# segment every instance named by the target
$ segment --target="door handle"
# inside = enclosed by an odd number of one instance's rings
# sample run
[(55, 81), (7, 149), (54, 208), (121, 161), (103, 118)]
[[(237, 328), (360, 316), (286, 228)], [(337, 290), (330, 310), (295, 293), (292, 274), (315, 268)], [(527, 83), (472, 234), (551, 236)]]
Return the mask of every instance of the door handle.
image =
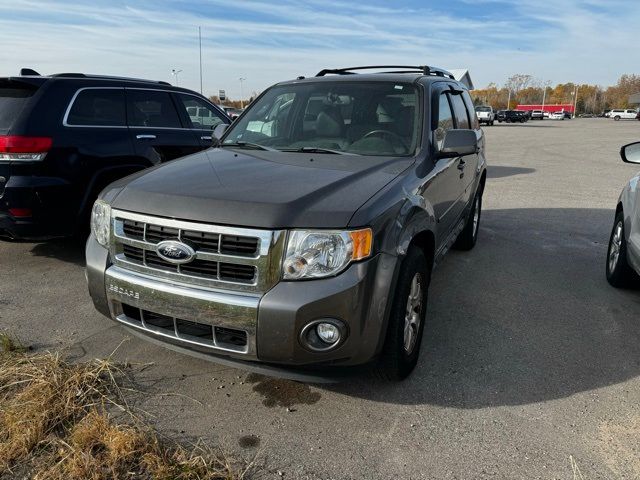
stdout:
[(464, 160), (460, 160), (460, 161), (457, 166), (458, 169), (460, 170), (464, 170), (466, 164)]
[(201, 140), (212, 141), (212, 136), (201, 136)]
[(146, 134), (139, 134), (141, 135), (136, 135), (136, 138), (140, 140), (145, 139), (156, 139), (156, 135)]

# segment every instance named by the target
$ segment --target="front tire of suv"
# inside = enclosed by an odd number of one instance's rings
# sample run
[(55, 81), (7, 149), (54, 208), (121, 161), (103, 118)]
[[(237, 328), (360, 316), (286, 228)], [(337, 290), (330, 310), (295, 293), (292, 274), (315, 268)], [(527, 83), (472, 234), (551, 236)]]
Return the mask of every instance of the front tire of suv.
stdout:
[(617, 288), (623, 288), (632, 286), (633, 284), (637, 284), (638, 278), (637, 274), (633, 271), (628, 262), (627, 257), (627, 243), (625, 238), (624, 225), (624, 214), (620, 210), (616, 215), (613, 228), (611, 234), (607, 252), (606, 273), (607, 281), (613, 286)]
[(454, 249), (467, 251), (473, 249), (477, 241), (479, 229), (482, 206), (482, 187), (480, 187), (474, 198), (472, 207), (464, 227), (453, 246)]
[(378, 372), (383, 378), (397, 381), (405, 379), (414, 369), (418, 361), (423, 333), (426, 319), (426, 311), (431, 271), (430, 265), (422, 250), (412, 245), (403, 261), (396, 286), (385, 342), (378, 366)]

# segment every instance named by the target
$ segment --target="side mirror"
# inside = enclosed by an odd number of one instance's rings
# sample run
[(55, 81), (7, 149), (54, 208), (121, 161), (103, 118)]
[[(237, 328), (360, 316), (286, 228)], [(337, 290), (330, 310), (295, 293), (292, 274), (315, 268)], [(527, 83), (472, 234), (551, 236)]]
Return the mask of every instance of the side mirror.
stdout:
[(624, 146), (621, 148), (620, 153), (622, 160), (627, 163), (640, 164), (640, 142), (636, 142)]
[(212, 140), (213, 146), (217, 146), (220, 144), (220, 140), (225, 132), (229, 125), (228, 125), (224, 123), (221, 123), (213, 127), (212, 134)]
[(466, 129), (453, 129), (446, 132), (439, 154), (440, 158), (446, 158), (470, 155), (477, 153), (479, 149), (477, 136), (474, 130)]

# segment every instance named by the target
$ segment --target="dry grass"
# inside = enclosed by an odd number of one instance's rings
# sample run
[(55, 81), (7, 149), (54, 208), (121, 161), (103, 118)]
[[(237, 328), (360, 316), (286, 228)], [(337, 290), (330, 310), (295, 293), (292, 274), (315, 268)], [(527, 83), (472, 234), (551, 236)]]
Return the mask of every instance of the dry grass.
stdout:
[(77, 364), (69, 364), (58, 354), (29, 354), (9, 337), (0, 336), (0, 478), (20, 472), (21, 476), (38, 480), (91, 480), (135, 478), (149, 479), (204, 480), (234, 480), (243, 478), (246, 473), (219, 451), (202, 447), (186, 448), (160, 441), (154, 432), (130, 415), (125, 416), (126, 422), (117, 422), (108, 412), (114, 409), (127, 413), (128, 409), (121, 393), (121, 384), (126, 378), (122, 370), (108, 360)]

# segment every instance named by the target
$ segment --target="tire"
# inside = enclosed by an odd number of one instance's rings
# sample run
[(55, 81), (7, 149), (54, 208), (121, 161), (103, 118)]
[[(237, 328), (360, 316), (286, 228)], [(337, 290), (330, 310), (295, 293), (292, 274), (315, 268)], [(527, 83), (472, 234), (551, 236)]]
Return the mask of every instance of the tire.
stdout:
[(453, 249), (467, 251), (473, 249), (477, 241), (479, 229), (482, 207), (482, 189), (479, 188), (473, 200), (472, 207), (462, 232), (460, 233), (453, 246)]
[(623, 288), (633, 286), (638, 284), (638, 276), (629, 265), (627, 257), (627, 243), (625, 238), (624, 225), (624, 214), (620, 210), (616, 215), (609, 242), (607, 251), (606, 270), (606, 277), (609, 284), (617, 288)]
[(617, 115), (617, 116), (614, 117), (614, 121), (618, 121), (622, 118), (621, 117)]
[(491, 126), (495, 125), (494, 124), (494, 121), (492, 121), (488, 124)]
[(414, 369), (418, 361), (426, 319), (426, 311), (431, 271), (430, 263), (421, 249), (412, 245), (402, 263), (395, 290), (384, 346), (377, 368), (377, 373), (385, 379), (397, 381), (405, 379)]

